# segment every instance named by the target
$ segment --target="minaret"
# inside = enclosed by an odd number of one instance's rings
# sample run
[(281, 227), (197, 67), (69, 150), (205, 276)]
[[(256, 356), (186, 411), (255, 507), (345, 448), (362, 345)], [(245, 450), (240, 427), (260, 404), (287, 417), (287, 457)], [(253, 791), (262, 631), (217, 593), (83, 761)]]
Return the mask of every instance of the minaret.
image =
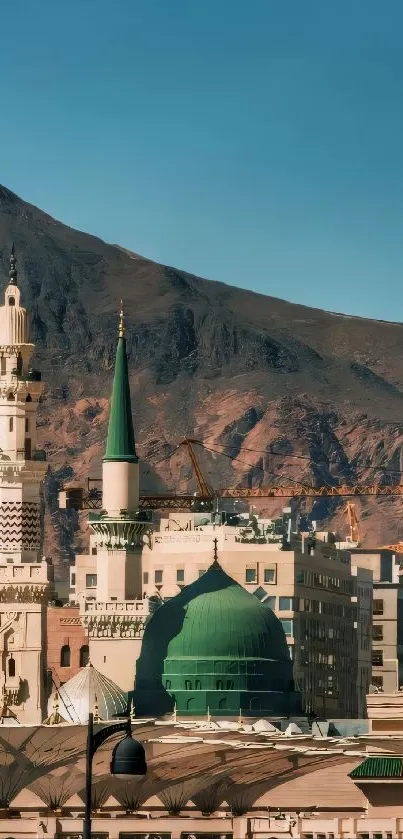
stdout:
[(121, 304), (118, 338), (106, 449), (102, 469), (103, 494), (102, 511), (99, 516), (92, 515), (89, 522), (96, 536), (95, 541), (97, 553), (97, 600), (103, 602), (113, 600), (119, 602), (142, 598), (142, 575), (141, 558), (144, 535), (150, 532), (150, 523), (139, 516), (139, 466), (134, 437), (123, 312)]
[(17, 261), (13, 244), (10, 258), (9, 281), (5, 291), (4, 303), (0, 308), (0, 561), (14, 562), (37, 561), (41, 545), (41, 528), (40, 515), (42, 482), (47, 469), (44, 452), (36, 451), (37, 439), (36, 417), (39, 399), (43, 391), (40, 373), (29, 366), (35, 348), (29, 338), (29, 325), (27, 311), (20, 304), (20, 290), (18, 286)]
[(19, 723), (32, 725), (42, 723), (46, 705), (46, 687), (44, 677), (46, 669), (46, 619), (50, 568), (45, 560), (40, 561), (41, 535), (41, 486), (47, 467), (45, 453), (37, 450), (36, 418), (38, 402), (43, 390), (40, 373), (29, 366), (35, 347), (30, 341), (27, 310), (20, 305), (20, 291), (18, 284), (16, 255), (13, 246), (10, 259), (9, 281), (5, 291), (4, 304), (0, 306), (0, 590), (0, 693), (6, 697), (8, 708)]
[(102, 471), (103, 483), (103, 508), (110, 515), (118, 515), (137, 512), (139, 499), (139, 466), (135, 446), (126, 346), (123, 307), (121, 302), (117, 350), (116, 354), (114, 380), (111, 400), (107, 442)]

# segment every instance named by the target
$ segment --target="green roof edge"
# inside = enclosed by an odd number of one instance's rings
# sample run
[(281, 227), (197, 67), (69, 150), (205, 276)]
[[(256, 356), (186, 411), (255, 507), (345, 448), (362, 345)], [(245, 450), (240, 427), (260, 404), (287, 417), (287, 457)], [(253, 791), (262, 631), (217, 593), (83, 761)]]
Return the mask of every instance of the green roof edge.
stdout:
[(136, 451), (131, 404), (131, 399), (125, 337), (119, 336), (116, 353), (114, 377), (110, 406), (110, 411), (106, 449), (103, 461), (112, 461), (138, 463), (138, 459)]
[(349, 773), (349, 777), (353, 779), (369, 780), (374, 779), (399, 778), (403, 778), (403, 757), (381, 756), (370, 756)]

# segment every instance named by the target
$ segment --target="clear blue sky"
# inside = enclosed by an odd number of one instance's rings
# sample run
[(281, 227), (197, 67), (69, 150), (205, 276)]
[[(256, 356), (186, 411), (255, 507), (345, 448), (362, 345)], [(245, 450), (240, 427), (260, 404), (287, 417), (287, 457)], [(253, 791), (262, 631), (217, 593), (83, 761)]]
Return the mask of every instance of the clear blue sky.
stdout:
[(2, 115), (0, 139), (0, 182), (63, 221), (152, 258), (201, 275), (310, 305), (380, 318), (403, 320), (403, 0), (156, 0), (12, 0), (1, 7), (0, 96)]

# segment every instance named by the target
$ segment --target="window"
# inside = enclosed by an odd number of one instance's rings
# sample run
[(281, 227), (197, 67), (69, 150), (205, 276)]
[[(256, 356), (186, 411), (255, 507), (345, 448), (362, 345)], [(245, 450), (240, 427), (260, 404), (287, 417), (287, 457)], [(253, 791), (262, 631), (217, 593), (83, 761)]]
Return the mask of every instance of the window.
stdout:
[(300, 570), (297, 570), (295, 573), (295, 582), (299, 584), (303, 584), (304, 582), (304, 571)]
[(161, 570), (155, 570), (154, 573), (154, 580), (155, 584), (162, 584), (163, 578), (163, 571)]
[(176, 579), (178, 583), (183, 583), (184, 581), (184, 576), (185, 574), (184, 569), (177, 569), (176, 574)]
[(31, 444), (31, 439), (29, 438), (25, 438), (25, 460), (31, 460), (32, 449)]
[(197, 690), (201, 690), (201, 681), (197, 679), (196, 680), (195, 685), (195, 689)]
[(256, 569), (254, 568), (247, 568), (245, 572), (245, 582), (248, 583), (255, 583), (257, 580), (257, 576)]
[(25, 432), (29, 432), (29, 420), (30, 419), (26, 418), (25, 423)]
[(291, 597), (281, 597), (280, 595), (279, 600), (279, 610), (282, 611), (288, 611), (293, 609), (293, 601)]
[(76, 575), (77, 574), (73, 573), (71, 575), (71, 585), (74, 586), (75, 586), (76, 579)]
[(372, 653), (372, 666), (383, 666), (383, 651), (379, 650), (373, 650)]
[(281, 620), (281, 623), (283, 627), (286, 636), (288, 637), (293, 636), (293, 621), (291, 620)]
[(384, 613), (384, 603), (383, 599), (374, 599), (373, 602), (373, 614), (376, 615), (383, 615)]
[(9, 393), (7, 397), (7, 400), (10, 401), (15, 401), (15, 398), (13, 394), (11, 393)]
[(15, 677), (16, 671), (15, 659), (11, 657), (8, 661), (8, 676), (12, 678), (13, 677)]
[(165, 681), (165, 688), (168, 690), (172, 689), (171, 688), (171, 680), (166, 679), (168, 680)]
[(149, 572), (143, 572), (143, 582), (146, 586), (148, 584), (149, 580)]
[(64, 645), (61, 649), (60, 659), (60, 663), (61, 667), (70, 667), (70, 662), (71, 656), (70, 649), (69, 645)]
[(95, 588), (97, 585), (97, 574), (86, 574), (86, 588)]
[(97, 549), (96, 547), (92, 547), (91, 552), (92, 555), (97, 555)]
[(232, 680), (227, 680), (227, 690), (233, 690), (234, 688), (234, 681)]
[(268, 584), (273, 583), (275, 583), (275, 569), (273, 568), (265, 568), (264, 571), (264, 583)]
[(3, 355), (1, 358), (1, 375), (5, 375), (6, 373), (6, 359)]
[(81, 667), (85, 667), (88, 665), (89, 661), (89, 649), (88, 645), (84, 645), (80, 648), (79, 655), (79, 666)]
[(192, 685), (190, 680), (185, 680), (185, 690), (190, 690), (192, 689)]
[(9, 420), (9, 431), (12, 432), (13, 430), (13, 417), (10, 417)]
[(223, 690), (223, 684), (222, 680), (218, 680), (216, 683), (216, 689), (219, 690)]
[(15, 298), (12, 296), (10, 296), (9, 299), (9, 306), (13, 307), (14, 305), (15, 307)]
[(373, 640), (382, 641), (383, 639), (383, 625), (373, 625), (372, 628), (372, 636)]
[(371, 684), (379, 688), (383, 688), (383, 676), (373, 675), (371, 677)]

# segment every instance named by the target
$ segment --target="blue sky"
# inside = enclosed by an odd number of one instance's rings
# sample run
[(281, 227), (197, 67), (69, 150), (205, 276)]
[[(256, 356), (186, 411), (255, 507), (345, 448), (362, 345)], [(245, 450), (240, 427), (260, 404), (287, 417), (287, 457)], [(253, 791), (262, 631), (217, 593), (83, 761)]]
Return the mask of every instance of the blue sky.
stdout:
[(0, 135), (0, 182), (63, 221), (162, 262), (211, 278), (314, 306), (373, 317), (403, 320), (403, 9), (402, 0), (216, 0), (15, 0), (1, 5), (0, 96), (3, 123)]

